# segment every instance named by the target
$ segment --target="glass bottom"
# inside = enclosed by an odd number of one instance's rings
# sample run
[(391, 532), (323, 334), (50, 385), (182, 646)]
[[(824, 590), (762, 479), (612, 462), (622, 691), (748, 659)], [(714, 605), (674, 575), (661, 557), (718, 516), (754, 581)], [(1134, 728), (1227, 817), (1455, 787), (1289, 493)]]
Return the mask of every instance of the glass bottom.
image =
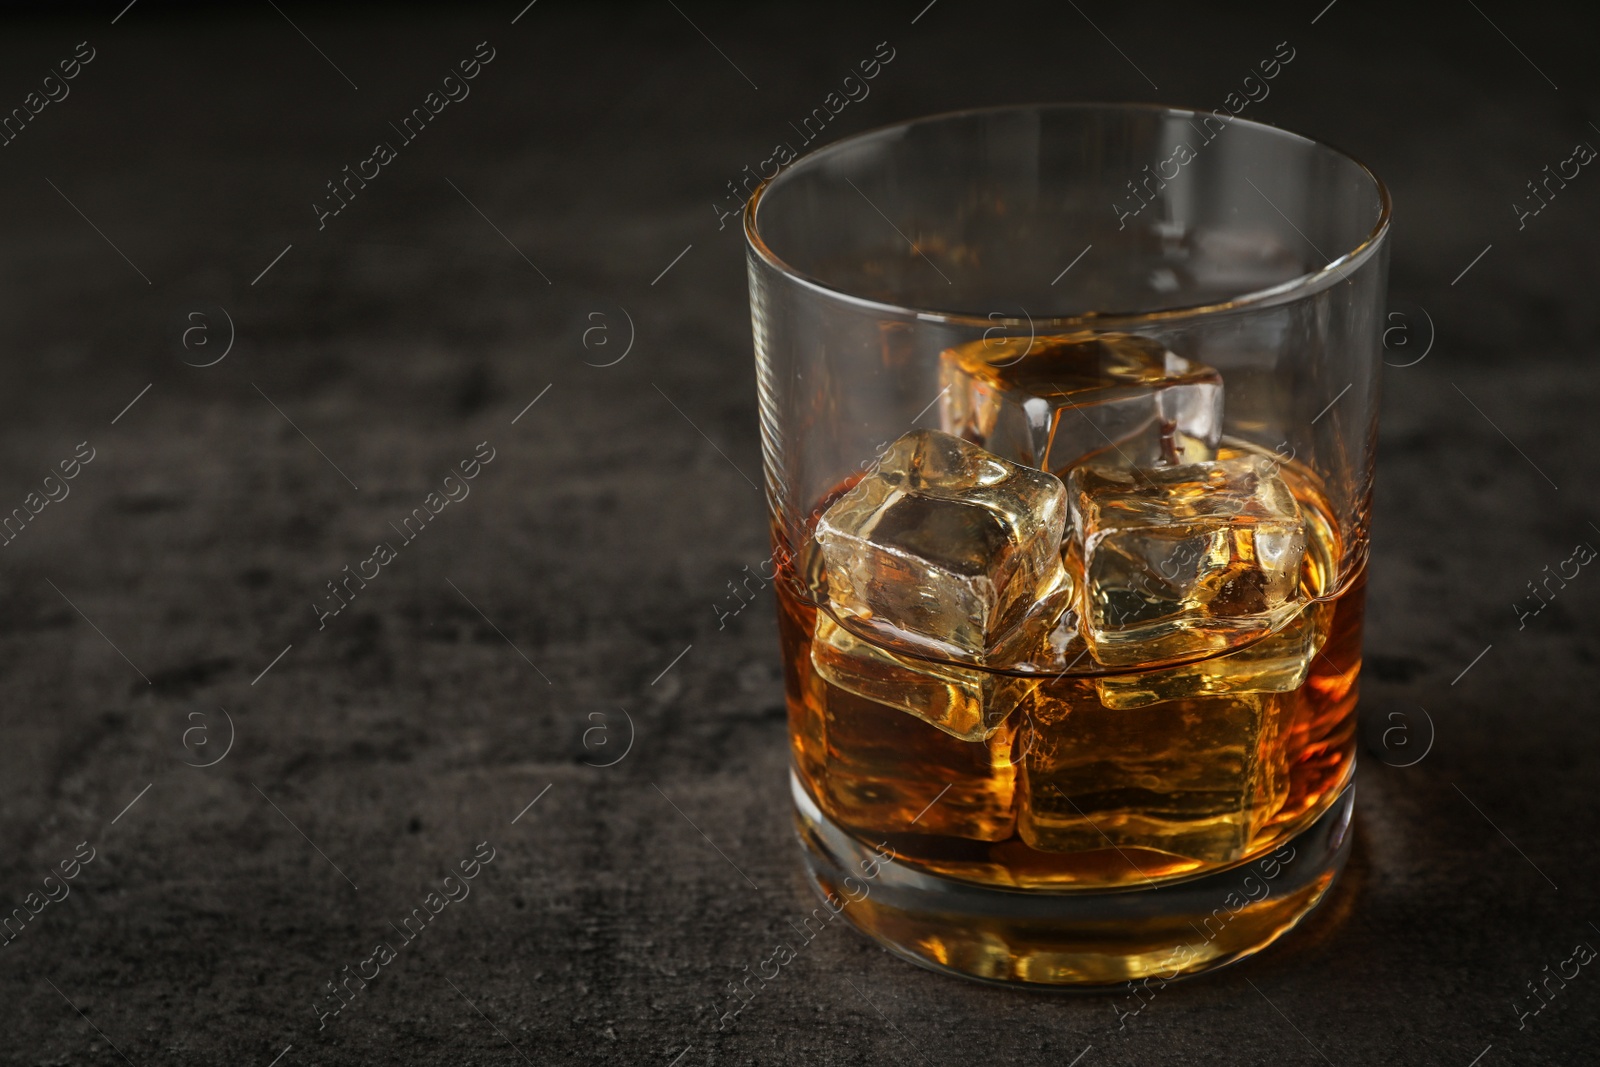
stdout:
[(896, 954), (932, 970), (1014, 987), (1094, 989), (1150, 977), (1168, 980), (1211, 970), (1258, 952), (1299, 923), (1320, 902), (1344, 866), (1350, 850), (1353, 784), (1311, 826), (1269, 853), (1241, 865), (1185, 881), (1103, 891), (1023, 892), (977, 885), (915, 870), (868, 846), (824, 815), (791, 771), (791, 787), (808, 876), (828, 907)]

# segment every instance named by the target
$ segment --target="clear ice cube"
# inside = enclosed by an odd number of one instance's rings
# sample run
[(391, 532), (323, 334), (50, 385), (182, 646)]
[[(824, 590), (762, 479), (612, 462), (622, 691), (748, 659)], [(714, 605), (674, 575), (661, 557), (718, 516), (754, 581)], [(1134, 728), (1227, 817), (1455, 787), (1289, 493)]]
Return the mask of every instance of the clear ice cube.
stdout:
[(895, 441), (862, 479), (823, 513), (814, 532), (826, 566), (829, 599), (836, 614), (899, 643), (935, 654), (977, 662), (1016, 627), (1036, 601), (1060, 588), (1064, 578), (1060, 551), (1066, 520), (1065, 489), (1054, 476), (1010, 462), (958, 438), (932, 430), (914, 430)]
[(885, 833), (918, 833), (992, 842), (1004, 841), (1014, 833), (1016, 770), (1013, 754), (1019, 716), (1011, 716), (983, 742), (963, 741), (895, 709), (840, 688), (813, 674), (819, 733), (822, 739), (820, 784), (824, 809), (842, 824), (876, 841)]
[(1058, 674), (1069, 670), (1088, 659), (1088, 649), (1082, 635), (1082, 627), (1077, 608), (1077, 583), (1072, 573), (1079, 569), (1070, 559), (1061, 571), (1058, 584), (1040, 597), (1025, 616), (985, 658), (985, 665), (1036, 674)]
[(1312, 662), (1328, 639), (1333, 611), (1332, 602), (1312, 602), (1277, 633), (1228, 653), (1163, 669), (1100, 676), (1095, 680), (1100, 700), (1107, 708), (1123, 710), (1139, 708), (1165, 701), (1197, 697), (1260, 693), (1288, 693), (1299, 689), (1308, 676)]
[(838, 623), (825, 611), (819, 611), (811, 654), (814, 667), (827, 682), (850, 693), (911, 714), (964, 741), (983, 741), (995, 733), (1035, 682), (958, 664), (904, 656), (860, 637)]
[(1299, 582), (1306, 549), (1305, 526), (1296, 500), (1270, 461), (1249, 455), (1163, 468), (1079, 467), (1071, 473), (1069, 495), (1074, 531), (1083, 558), (1082, 607), (1085, 636), (1097, 661), (1115, 666), (1179, 658), (1237, 647), (1284, 624), (1300, 606)]
[(1076, 689), (1051, 688), (1029, 703), (1017, 749), (1023, 752), (1017, 827), (1020, 837), (1034, 849), (1059, 852), (1147, 849), (1197, 862), (1227, 862), (1245, 855), (1256, 832), (1283, 806), (1288, 786), (1285, 747), (1279, 742), (1293, 708), (1290, 696), (1262, 693), (1171, 700), (1132, 710), (1106, 708), (1095, 699), (1093, 684), (1085, 678)]
[(1082, 332), (1048, 337), (985, 338), (944, 351), (941, 377), (946, 388), (941, 397), (943, 428), (1006, 458), (1065, 478), (1071, 467), (1088, 460), (1134, 466), (1186, 463), (1214, 459), (1222, 427), (1223, 385), (1218, 371), (1180, 357), (1152, 339), (1130, 334)]

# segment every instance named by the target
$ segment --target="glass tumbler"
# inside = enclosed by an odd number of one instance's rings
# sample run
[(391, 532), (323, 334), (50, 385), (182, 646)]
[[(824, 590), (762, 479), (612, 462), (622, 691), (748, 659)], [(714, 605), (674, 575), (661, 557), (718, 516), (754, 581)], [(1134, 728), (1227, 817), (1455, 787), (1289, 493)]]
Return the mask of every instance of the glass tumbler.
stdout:
[(1198, 973), (1256, 952), (1296, 925), (1328, 892), (1349, 852), (1357, 690), (1386, 275), (1389, 195), (1366, 167), (1324, 144), (1221, 112), (1100, 104), (998, 108), (930, 117), (848, 138), (799, 159), (758, 189), (744, 212), (766, 488), (771, 518), (797, 825), (809, 877), (823, 897), (817, 921), (839, 915), (901, 956), (934, 969), (1001, 983), (1083, 987)]

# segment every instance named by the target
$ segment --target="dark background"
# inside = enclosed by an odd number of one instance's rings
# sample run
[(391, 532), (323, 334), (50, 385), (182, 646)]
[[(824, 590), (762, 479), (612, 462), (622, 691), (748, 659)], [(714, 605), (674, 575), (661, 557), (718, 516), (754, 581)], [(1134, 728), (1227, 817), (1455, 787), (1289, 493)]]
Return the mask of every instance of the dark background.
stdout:
[[(690, 1063), (695, 1064), (1565, 1064), (1593, 1062), (1600, 975), (1587, 966), (1536, 1015), (1526, 987), (1600, 936), (1595, 668), (1600, 577), (1586, 567), (1536, 616), (1527, 590), (1600, 534), (1595, 506), (1600, 176), (1589, 166), (1520, 230), (1513, 204), (1581, 140), (1600, 147), (1594, 38), (1581, 5), (1301, 3), (1222, 11), (1195, 4), (997, 3), (585, 5), (558, 0), (441, 9), (250, 3), (215, 9), (120, 3), (0, 14), (0, 110), (13, 108), (86, 39), (96, 58), (0, 152), (0, 510), (18, 506), (84, 440), (96, 457), (0, 554), (0, 909), (18, 907), (85, 840), (96, 858), (0, 952), (0, 1064)], [(882, 41), (896, 57), (830, 128), (831, 137), (942, 109), (1034, 100), (1151, 99), (1210, 110), (1285, 39), (1297, 56), (1247, 114), (1340, 145), (1384, 176), (1394, 195), (1391, 322), (1370, 590), (1356, 856), (1337, 892), (1298, 933), (1235, 969), (1167, 989), (1119, 1031), (1115, 996), (1030, 996), (912, 969), (845, 927), (830, 928), (723, 1033), (723, 994), (810, 908), (789, 826), (782, 702), (770, 592), (718, 627), (733, 582), (767, 557), (741, 235), (711, 207)], [(451, 905), (323, 1030), (313, 1004), (482, 840), (497, 850), (465, 901)], [(471, 488), (321, 631), (313, 603), (484, 440), (496, 451)], [(310, 204), (485, 39), (494, 62), (320, 232)]]

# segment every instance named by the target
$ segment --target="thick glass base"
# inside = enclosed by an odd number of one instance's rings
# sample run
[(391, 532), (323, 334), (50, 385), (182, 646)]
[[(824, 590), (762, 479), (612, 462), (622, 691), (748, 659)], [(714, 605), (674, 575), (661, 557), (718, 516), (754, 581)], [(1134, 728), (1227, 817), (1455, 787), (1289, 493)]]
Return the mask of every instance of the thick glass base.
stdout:
[(1349, 853), (1354, 786), (1347, 787), (1315, 823), (1271, 853), (1226, 870), (1183, 881), (1109, 891), (1025, 892), (982, 886), (933, 875), (890, 861), (830, 820), (791, 773), (798, 831), (810, 880), (834, 910), (896, 954), (934, 970), (1007, 985), (1091, 989), (1154, 976), (1167, 980), (1210, 970), (1258, 952), (1294, 926), (1319, 903), (1343, 867)]

